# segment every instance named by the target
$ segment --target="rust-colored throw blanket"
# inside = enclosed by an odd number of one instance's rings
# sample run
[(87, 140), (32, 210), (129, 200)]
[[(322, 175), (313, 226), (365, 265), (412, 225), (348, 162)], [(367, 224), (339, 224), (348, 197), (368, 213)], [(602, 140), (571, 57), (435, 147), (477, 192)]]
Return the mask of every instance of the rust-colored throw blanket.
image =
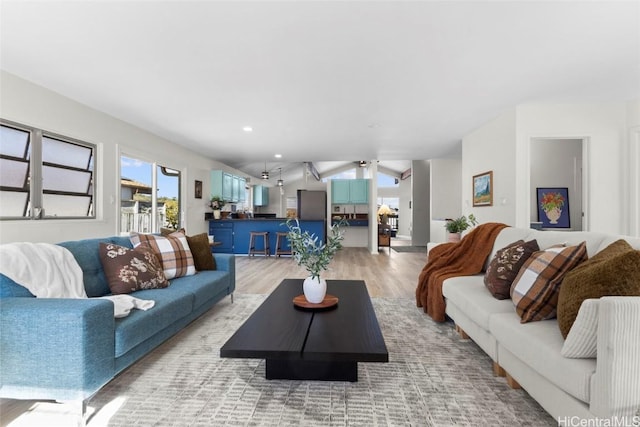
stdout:
[(469, 233), (459, 243), (447, 243), (436, 246), (429, 252), (428, 261), (420, 274), (416, 294), (417, 307), (424, 307), (424, 311), (436, 321), (445, 322), (445, 303), (442, 291), (443, 282), (448, 278), (456, 276), (467, 276), (480, 273), (488, 256), (491, 252), (494, 242), (499, 232), (508, 225), (500, 223), (486, 223), (478, 226)]

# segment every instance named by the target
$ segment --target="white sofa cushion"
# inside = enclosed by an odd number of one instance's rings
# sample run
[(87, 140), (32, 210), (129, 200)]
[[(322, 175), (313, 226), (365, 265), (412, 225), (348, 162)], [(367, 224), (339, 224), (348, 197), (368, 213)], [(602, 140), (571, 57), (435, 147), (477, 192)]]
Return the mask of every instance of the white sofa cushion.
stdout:
[[(635, 250), (640, 250), (640, 238), (636, 238), (627, 236), (619, 235), (614, 236), (605, 236), (600, 243), (599, 248), (598, 246), (597, 252), (604, 250), (608, 246), (616, 241), (620, 239), (625, 239)], [(591, 252), (590, 255), (591, 257)]]
[(489, 317), (494, 313), (511, 313), (515, 312), (513, 304), (510, 300), (499, 300), (493, 297), (484, 285), (482, 274), (473, 276), (457, 277), (446, 279), (443, 284), (443, 294), (445, 298), (453, 300), (458, 308), (467, 315), (484, 330), (489, 331)]
[[(596, 369), (596, 359), (573, 359), (565, 358), (560, 354), (564, 341), (555, 319), (521, 324), (517, 313), (497, 313), (490, 317), (490, 331), (496, 338), (500, 347), (504, 347), (550, 382), (574, 397), (584, 402), (588, 403), (590, 399), (590, 380)], [(500, 363), (500, 350), (498, 350), (498, 363)]]
[(595, 358), (597, 353), (598, 305), (599, 299), (587, 299), (582, 302), (576, 318), (568, 334), (561, 351), (562, 356), (569, 358)]
[(540, 248), (543, 249), (559, 244), (563, 244), (567, 246), (574, 246), (584, 242), (586, 243), (586, 248), (588, 256), (592, 256), (600, 250), (601, 244), (606, 236), (605, 234), (593, 232), (574, 232), (552, 231), (544, 231), (532, 230), (532, 235), (527, 239), (529, 240), (535, 238), (538, 242)]

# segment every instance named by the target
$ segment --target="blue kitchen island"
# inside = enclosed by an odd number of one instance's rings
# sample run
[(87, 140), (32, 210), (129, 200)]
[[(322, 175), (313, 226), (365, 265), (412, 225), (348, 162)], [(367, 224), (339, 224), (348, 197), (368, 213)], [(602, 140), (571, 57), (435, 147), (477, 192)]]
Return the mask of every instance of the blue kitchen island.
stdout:
[[(214, 236), (215, 241), (222, 243), (212, 248), (212, 252), (225, 253), (232, 253), (240, 255), (247, 255), (249, 251), (249, 240), (250, 232), (254, 231), (259, 232), (269, 232), (269, 238), (270, 254), (274, 256), (276, 249), (276, 232), (287, 232), (288, 229), (285, 224), (287, 220), (286, 218), (252, 218), (250, 219), (223, 219), (217, 220), (213, 219), (209, 221), (209, 234)], [(318, 236), (320, 240), (325, 241), (326, 224), (324, 220), (299, 220), (299, 224), (302, 230)], [(263, 249), (262, 237), (256, 240), (256, 249), (259, 250)], [(288, 240), (285, 239), (284, 248), (289, 249)]]

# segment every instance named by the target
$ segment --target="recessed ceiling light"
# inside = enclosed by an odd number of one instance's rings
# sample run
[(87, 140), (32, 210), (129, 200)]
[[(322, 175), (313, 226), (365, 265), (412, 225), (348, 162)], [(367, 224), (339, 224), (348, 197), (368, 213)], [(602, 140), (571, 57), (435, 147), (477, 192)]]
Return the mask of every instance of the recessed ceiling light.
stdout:
[(253, 131), (252, 127), (248, 126), (245, 126), (241, 129), (246, 132), (251, 132)]
[(282, 158), (282, 154), (275, 154), (274, 157), (280, 159), (278, 158)]

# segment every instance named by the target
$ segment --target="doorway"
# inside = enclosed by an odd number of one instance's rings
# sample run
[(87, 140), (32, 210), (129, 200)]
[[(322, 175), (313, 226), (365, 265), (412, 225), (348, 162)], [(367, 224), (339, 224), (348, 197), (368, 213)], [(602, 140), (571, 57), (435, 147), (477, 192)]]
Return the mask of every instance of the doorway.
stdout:
[(630, 208), (630, 230), (629, 234), (636, 237), (640, 237), (640, 127), (636, 127), (631, 130), (630, 141), (630, 196), (629, 200)]
[[(530, 144), (530, 221), (535, 228), (554, 229), (561, 231), (582, 231), (588, 229), (584, 207), (586, 203), (586, 173), (584, 165), (586, 164), (586, 142), (584, 138), (532, 138)], [(555, 219), (549, 220), (544, 211), (541, 199), (545, 195), (553, 194), (561, 199), (563, 214), (563, 219), (559, 221)]]

